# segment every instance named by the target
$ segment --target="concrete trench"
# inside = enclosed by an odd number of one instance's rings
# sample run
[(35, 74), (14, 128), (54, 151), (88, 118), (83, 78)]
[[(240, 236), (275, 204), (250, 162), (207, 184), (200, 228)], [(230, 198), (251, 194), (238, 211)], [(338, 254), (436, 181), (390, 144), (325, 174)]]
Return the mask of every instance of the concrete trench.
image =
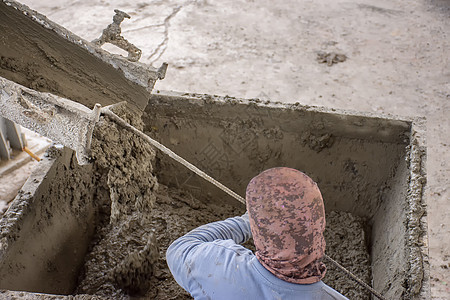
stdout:
[[(244, 195), (247, 182), (264, 169), (277, 166), (287, 166), (304, 171), (318, 183), (324, 198), (329, 226), (327, 230), (327, 253), (369, 282), (388, 299), (430, 299), (426, 212), (423, 196), (426, 158), (423, 121), (418, 119), (402, 120), (398, 118), (324, 108), (266, 102), (208, 95), (154, 91), (150, 94), (156, 75), (148, 71), (151, 80), (130, 84), (120, 72), (113, 76), (116, 84), (105, 87), (107, 91), (99, 94), (106, 104), (110, 104), (109, 94), (134, 90), (138, 107), (148, 102), (142, 117), (130, 116), (128, 111), (120, 112), (138, 127), (239, 194)], [(162, 257), (166, 245), (176, 237), (198, 225), (242, 213), (244, 208), (228, 196), (161, 153), (103, 119), (96, 128), (92, 146), (95, 163), (79, 166), (72, 150), (58, 146), (52, 147), (19, 193), (1, 220), (0, 251), (0, 296), (37, 299), (43, 295), (47, 299), (71, 297), (87, 299), (101, 297), (126, 298), (130, 295), (160, 299), (189, 298), (172, 284)], [(75, 89), (37, 83), (49, 82), (62, 75), (5, 63), (1, 65), (0, 76), (40, 91), (49, 91), (92, 107), (90, 100), (102, 84), (101, 76), (91, 84), (88, 80), (75, 80), (80, 86)], [(329, 265), (329, 285), (338, 285), (346, 293), (357, 288)], [(43, 49), (47, 54), (52, 53), (51, 63), (59, 65), (67, 60), (58, 58), (58, 53), (77, 46)], [(80, 51), (75, 47), (77, 55), (92, 58), (93, 49)], [(95, 62), (101, 64), (111, 58), (97, 52)], [(58, 36), (70, 41), (71, 33), (56, 31)], [(370, 299), (370, 295), (364, 294), (347, 294), (353, 298)], [(0, 12), (12, 17), (8, 4)], [(14, 57), (14, 53), (7, 49), (2, 55)], [(48, 60), (36, 60), (36, 64), (48, 64)], [(43, 72), (30, 78), (30, 71)], [(105, 73), (116, 72), (107, 65)], [(33, 22), (21, 28), (35, 28)], [(114, 103), (127, 96), (119, 96)], [(92, 272), (93, 280), (86, 280)], [(71, 65), (73, 69), (85, 68)]]
[[(364, 221), (365, 242), (370, 256), (370, 278), (374, 287), (389, 298), (427, 299), (429, 295), (427, 274), (428, 270), (427, 260), (425, 211), (422, 202), (424, 149), (414, 122), (331, 111), (294, 105), (284, 105), (203, 95), (181, 95), (157, 93), (152, 95), (144, 115), (144, 130), (179, 154), (203, 168), (210, 174), (239, 193), (244, 194), (246, 183), (255, 175), (266, 168), (283, 165), (303, 170), (318, 182), (323, 194), (327, 212), (348, 212)], [(99, 203), (111, 198), (107, 188), (99, 189), (102, 178), (97, 178), (93, 165), (79, 167), (70, 149), (53, 149), (27, 182), (2, 220), (0, 284), (2, 289), (62, 294), (74, 293), (78, 276), (91, 242), (102, 208)], [(231, 212), (220, 216), (228, 217), (243, 208), (221, 191), (200, 179), (161, 153), (156, 153), (153, 170), (160, 185), (184, 193), (184, 201), (200, 200), (197, 205), (209, 206)], [(327, 253), (344, 263), (347, 254), (327, 249)], [(332, 245), (346, 243), (336, 236), (327, 244)]]

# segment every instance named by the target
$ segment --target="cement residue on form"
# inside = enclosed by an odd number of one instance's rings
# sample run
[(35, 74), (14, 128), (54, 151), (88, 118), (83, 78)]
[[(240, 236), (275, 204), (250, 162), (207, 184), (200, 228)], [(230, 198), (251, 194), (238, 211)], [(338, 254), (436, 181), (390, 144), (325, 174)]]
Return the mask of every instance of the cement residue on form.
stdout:
[(104, 106), (126, 100), (143, 110), (148, 102), (148, 92), (151, 91), (156, 80), (164, 77), (166, 65), (162, 66), (159, 70), (147, 65), (139, 63), (133, 63), (120, 56), (110, 54), (93, 44), (86, 41), (41, 15), (16, 1), (0, 1), (0, 30), (2, 34), (2, 45), (0, 49), (0, 76), (38, 91), (47, 92), (81, 103), (92, 109), (96, 102)]
[(317, 153), (321, 151), (326, 148), (330, 148), (333, 144), (334, 143), (334, 139), (332, 135), (328, 133), (322, 134), (323, 135), (318, 135), (314, 134), (309, 131), (305, 131), (301, 136), (300, 138), (301, 142), (303, 145), (307, 145), (310, 149), (316, 151)]
[[(426, 275), (424, 269), (427, 264), (426, 247), (423, 247), (427, 244), (426, 237), (426, 228), (422, 219), (426, 217), (426, 207), (422, 200), (426, 179), (424, 171), (424, 166), (426, 157), (424, 148), (420, 146), (419, 140), (423, 138), (420, 131), (414, 131), (412, 136), (413, 140), (410, 147), (408, 159), (410, 163), (410, 184), (408, 192), (407, 220), (408, 228), (407, 242), (408, 246), (409, 266), (409, 270), (410, 276), (407, 283), (408, 287), (408, 296), (419, 294), (424, 288), (423, 284)], [(425, 248), (421, 250), (419, 247)]]
[[(129, 294), (141, 294), (149, 288), (148, 284), (154, 270), (154, 264), (158, 256), (158, 250), (150, 219), (150, 215), (155, 199), (155, 191), (158, 185), (156, 178), (152, 173), (155, 154), (154, 150), (147, 144), (131, 133), (121, 128), (106, 118), (102, 118), (95, 128), (92, 145), (92, 153), (97, 169), (98, 184), (104, 187), (109, 193), (109, 198), (101, 207), (102, 224), (93, 240), (90, 253), (86, 256), (86, 261), (76, 293), (94, 294), (114, 298), (127, 298)], [(136, 127), (141, 127), (140, 119), (134, 118), (131, 113), (127, 115), (120, 111), (115, 111)]]

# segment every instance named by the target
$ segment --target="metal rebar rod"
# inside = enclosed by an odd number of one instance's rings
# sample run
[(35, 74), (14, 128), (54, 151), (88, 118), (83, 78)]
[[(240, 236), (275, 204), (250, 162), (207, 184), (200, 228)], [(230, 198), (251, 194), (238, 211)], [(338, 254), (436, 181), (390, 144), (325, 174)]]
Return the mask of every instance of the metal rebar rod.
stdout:
[(365, 288), (370, 291), (373, 295), (382, 300), (388, 300), (378, 292), (363, 281), (336, 261), (329, 257), (328, 255), (324, 254), (324, 257), (337, 267), (339, 269), (345, 273), (352, 279)]

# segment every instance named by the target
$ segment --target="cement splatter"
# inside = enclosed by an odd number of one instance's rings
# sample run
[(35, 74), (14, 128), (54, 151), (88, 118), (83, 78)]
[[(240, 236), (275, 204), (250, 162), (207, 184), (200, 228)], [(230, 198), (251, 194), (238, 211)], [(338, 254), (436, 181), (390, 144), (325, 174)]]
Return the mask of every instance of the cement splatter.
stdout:
[(332, 52), (326, 52), (320, 51), (318, 52), (317, 53), (317, 61), (320, 63), (325, 63), (329, 66), (331, 66), (334, 64), (335, 64), (346, 61), (347, 57), (345, 54), (343, 54)]

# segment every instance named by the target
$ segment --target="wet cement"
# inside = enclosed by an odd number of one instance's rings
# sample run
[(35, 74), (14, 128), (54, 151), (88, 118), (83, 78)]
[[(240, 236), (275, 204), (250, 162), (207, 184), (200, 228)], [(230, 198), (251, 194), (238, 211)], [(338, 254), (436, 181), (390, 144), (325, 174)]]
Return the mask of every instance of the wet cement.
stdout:
[[(127, 299), (131, 294), (132, 298), (159, 299), (192, 299), (189, 294), (180, 287), (173, 278), (167, 266), (165, 259), (165, 252), (172, 241), (198, 226), (230, 217), (243, 214), (246, 209), (240, 205), (235, 206), (226, 204), (220, 205), (214, 203), (206, 205), (188, 193), (178, 189), (170, 188), (160, 184), (156, 196), (156, 202), (150, 214), (150, 221), (147, 225), (154, 230), (154, 235), (159, 251), (159, 258), (153, 264), (153, 275), (146, 278), (146, 283), (140, 286), (149, 288), (145, 291), (141, 290), (128, 291), (118, 288), (113, 282), (105, 283), (105, 278), (100, 277), (102, 271), (113, 269), (114, 263), (118, 261), (131, 251), (118, 252), (110, 249), (111, 245), (123, 245), (124, 235), (110, 233), (102, 237), (108, 241), (99, 242), (96, 246), (95, 255), (89, 254), (87, 266), (98, 271), (99, 277), (92, 277), (81, 282), (77, 292)], [(327, 243), (327, 254), (339, 260), (355, 274), (367, 282), (370, 282), (370, 266), (363, 226), (363, 220), (348, 213), (340, 212), (329, 212), (327, 216), (327, 227), (325, 235)], [(369, 294), (331, 265), (327, 263), (328, 270), (324, 282), (346, 295), (351, 299), (370, 299)], [(140, 234), (147, 231), (135, 223), (127, 227), (132, 229), (129, 233), (135, 232)], [(251, 240), (243, 245), (255, 252), (254, 246)], [(96, 289), (92, 289), (92, 285), (97, 279), (104, 283), (100, 286), (96, 283)], [(109, 226), (101, 232), (111, 230)]]
[[(331, 211), (327, 213), (326, 218), (327, 226), (324, 234), (327, 246), (326, 251), (327, 255), (338, 262), (364, 282), (371, 285), (371, 272), (370, 257), (368, 251), (368, 241), (367, 234), (365, 230), (365, 220), (346, 212)], [(350, 279), (350, 278), (331, 263), (325, 260), (327, 267), (327, 272), (323, 281), (350, 299), (371, 299), (370, 294), (367, 290)]]
[[(201, 225), (239, 215), (245, 213), (245, 208), (237, 203), (237, 206), (212, 204), (206, 205), (189, 194), (178, 189), (170, 189), (160, 184), (155, 206), (152, 212), (152, 223), (155, 229), (160, 252), (160, 256), (155, 266), (155, 275), (151, 280), (151, 289), (144, 295), (150, 299), (192, 299), (174, 280), (165, 262), (165, 252), (170, 243), (187, 232)], [(344, 212), (329, 212), (327, 216), (327, 225), (325, 235), (327, 246), (326, 253), (337, 260), (342, 259), (342, 264), (367, 283), (370, 283), (370, 277), (371, 273), (369, 255), (367, 250), (364, 229), (364, 220)], [(331, 286), (351, 299), (370, 299), (368, 293), (325, 260), (328, 270), (324, 282)], [(254, 246), (251, 240), (243, 245), (255, 252)]]
[[(121, 128), (106, 118), (102, 118), (95, 130), (92, 146), (92, 155), (95, 161), (97, 183), (104, 193), (100, 193), (97, 199), (100, 213), (99, 226), (92, 242), (90, 252), (86, 257), (86, 262), (80, 277), (76, 294), (94, 294), (118, 299), (127, 294), (144, 293), (149, 287), (149, 282), (154, 270), (154, 264), (158, 256), (156, 238), (153, 232), (150, 214), (155, 200), (155, 191), (158, 186), (156, 178), (153, 174), (152, 164), (155, 157), (155, 152), (149, 145), (140, 141), (138, 137)], [(142, 128), (142, 123), (136, 115), (119, 108), (114, 111), (120, 115), (137, 128)]]
[(103, 106), (121, 102), (127, 100), (143, 110), (147, 104), (148, 100), (148, 93), (153, 87), (156, 80), (160, 75), (156, 69), (139, 63), (131, 64), (128, 60), (107, 53), (100, 48), (84, 40), (49, 20), (44, 16), (19, 3), (7, 0), (2, 0), (0, 4), (0, 29), (2, 33), (0, 47), (0, 76), (4, 77), (15, 82), (38, 91), (47, 92), (81, 103), (90, 108), (99, 103)]

